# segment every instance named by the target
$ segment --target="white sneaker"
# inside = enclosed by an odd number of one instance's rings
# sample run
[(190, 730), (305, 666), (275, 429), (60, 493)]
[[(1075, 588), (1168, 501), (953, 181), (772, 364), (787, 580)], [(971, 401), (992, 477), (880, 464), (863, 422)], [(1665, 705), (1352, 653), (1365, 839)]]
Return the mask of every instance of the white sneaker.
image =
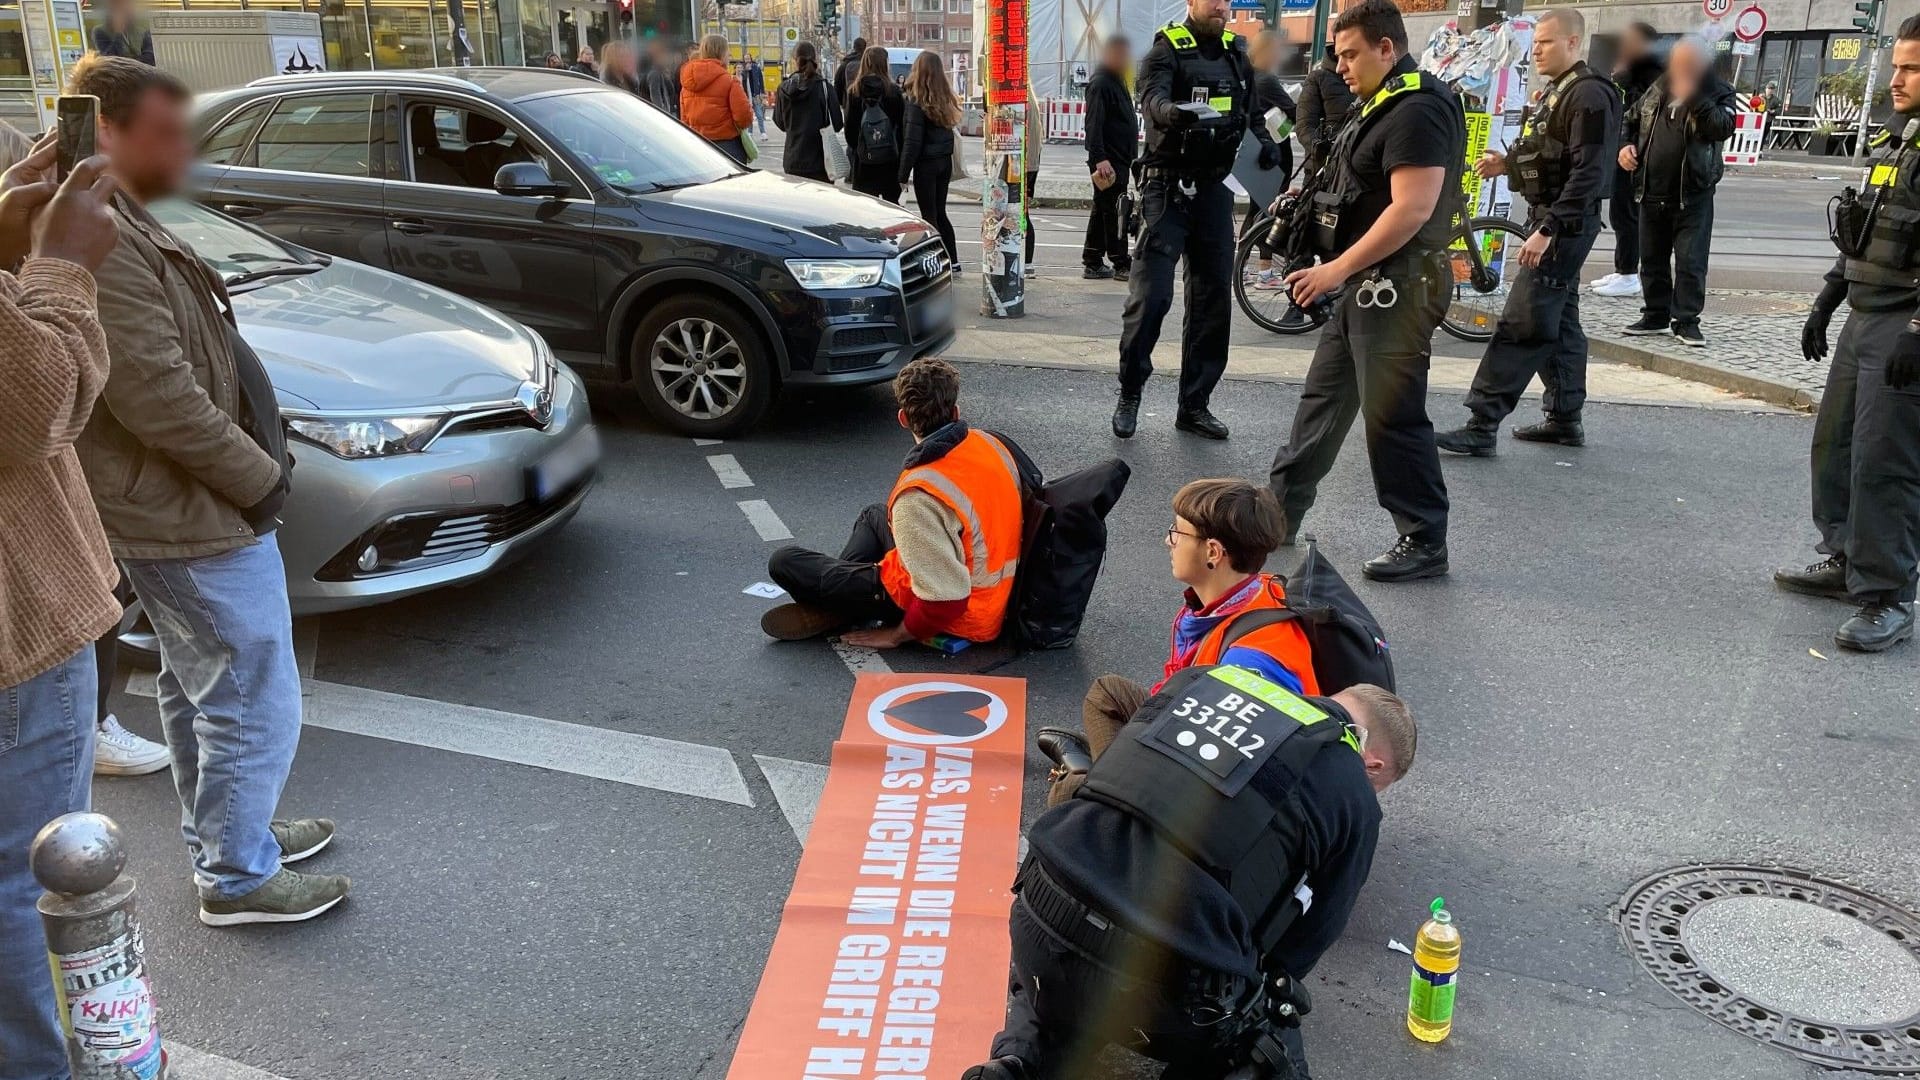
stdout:
[(1640, 296), (1642, 291), (1639, 274), (1618, 275), (1614, 280), (1603, 285), (1597, 284), (1592, 291), (1598, 295), (1614, 297)]
[(1615, 273), (1610, 273), (1600, 277), (1589, 283), (1588, 287), (1591, 290), (1597, 291), (1603, 286), (1610, 284), (1619, 279), (1622, 275)]
[(94, 774), (98, 776), (133, 776), (149, 774), (170, 767), (171, 753), (164, 745), (142, 738), (126, 730), (113, 714), (109, 714), (98, 724), (95, 751)]

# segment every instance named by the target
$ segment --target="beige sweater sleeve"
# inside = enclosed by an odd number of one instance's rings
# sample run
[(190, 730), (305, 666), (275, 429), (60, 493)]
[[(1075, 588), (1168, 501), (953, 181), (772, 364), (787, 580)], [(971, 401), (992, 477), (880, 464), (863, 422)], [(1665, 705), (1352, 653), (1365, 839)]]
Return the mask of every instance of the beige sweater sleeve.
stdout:
[(907, 491), (894, 500), (890, 513), (890, 523), (899, 555), (910, 576), (912, 590), (919, 599), (931, 602), (965, 600), (971, 593), (971, 584), (961, 543), (962, 523), (948, 508), (932, 496), (920, 491)]

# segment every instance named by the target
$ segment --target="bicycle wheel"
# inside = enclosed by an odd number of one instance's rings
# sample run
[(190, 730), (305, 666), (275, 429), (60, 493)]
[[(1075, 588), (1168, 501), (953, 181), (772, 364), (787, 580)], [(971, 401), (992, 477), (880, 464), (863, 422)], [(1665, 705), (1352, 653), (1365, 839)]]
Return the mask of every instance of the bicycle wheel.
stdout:
[(1240, 309), (1256, 324), (1273, 333), (1284, 335), (1297, 335), (1318, 329), (1320, 323), (1297, 314), (1293, 320), (1287, 320), (1286, 316), (1293, 308), (1288, 292), (1283, 288), (1264, 289), (1255, 287), (1254, 276), (1257, 272), (1253, 262), (1261, 257), (1257, 242), (1264, 239), (1272, 223), (1271, 215), (1262, 214), (1238, 241), (1233, 273), (1233, 294)]
[(1455, 233), (1446, 250), (1453, 294), (1441, 327), (1462, 341), (1479, 342), (1490, 340), (1505, 305), (1518, 264), (1515, 258), (1527, 235), (1523, 230), (1505, 218), (1483, 217), (1473, 219)]

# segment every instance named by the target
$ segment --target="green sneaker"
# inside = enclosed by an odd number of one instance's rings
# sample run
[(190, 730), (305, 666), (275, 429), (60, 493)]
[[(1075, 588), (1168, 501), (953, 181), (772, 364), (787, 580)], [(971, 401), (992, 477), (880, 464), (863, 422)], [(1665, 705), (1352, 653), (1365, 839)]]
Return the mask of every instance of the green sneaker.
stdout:
[(282, 864), (299, 862), (316, 854), (328, 846), (335, 835), (335, 822), (324, 818), (305, 819), (275, 820), (270, 823), (270, 829), (280, 847)]
[(346, 898), (351, 885), (349, 877), (334, 875), (309, 875), (283, 868), (265, 883), (246, 895), (233, 899), (201, 899), (199, 917), (203, 924), (216, 927), (258, 923), (280, 923), (306, 921), (326, 912)]

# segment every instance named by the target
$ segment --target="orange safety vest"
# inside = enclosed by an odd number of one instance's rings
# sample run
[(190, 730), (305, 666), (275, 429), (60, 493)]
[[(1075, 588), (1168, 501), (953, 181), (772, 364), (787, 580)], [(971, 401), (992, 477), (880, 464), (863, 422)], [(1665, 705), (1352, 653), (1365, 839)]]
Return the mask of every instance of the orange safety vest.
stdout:
[[(1270, 656), (1300, 679), (1303, 696), (1318, 696), (1320, 692), (1312, 663), (1310, 644), (1296, 619), (1257, 628), (1244, 634), (1233, 642), (1233, 646), (1253, 649)], [(1187, 667), (1218, 664), (1226, 648), (1225, 642), (1229, 629), (1240, 615), (1257, 610), (1286, 608), (1286, 600), (1283, 580), (1273, 575), (1261, 574), (1262, 586), (1228, 618), (1223, 620), (1204, 636), (1182, 664), (1177, 656), (1167, 676)]]
[[(949, 629), (950, 634), (976, 642), (990, 642), (999, 636), (1011, 598), (1023, 536), (1023, 499), (1017, 466), (1008, 450), (996, 437), (971, 429), (959, 444), (937, 461), (903, 471), (888, 498), (889, 513), (895, 500), (908, 491), (924, 492), (942, 503), (961, 522), (961, 543), (972, 588), (962, 615)], [(914, 599), (910, 576), (896, 549), (887, 553), (879, 564), (883, 587), (895, 604), (905, 609)]]

